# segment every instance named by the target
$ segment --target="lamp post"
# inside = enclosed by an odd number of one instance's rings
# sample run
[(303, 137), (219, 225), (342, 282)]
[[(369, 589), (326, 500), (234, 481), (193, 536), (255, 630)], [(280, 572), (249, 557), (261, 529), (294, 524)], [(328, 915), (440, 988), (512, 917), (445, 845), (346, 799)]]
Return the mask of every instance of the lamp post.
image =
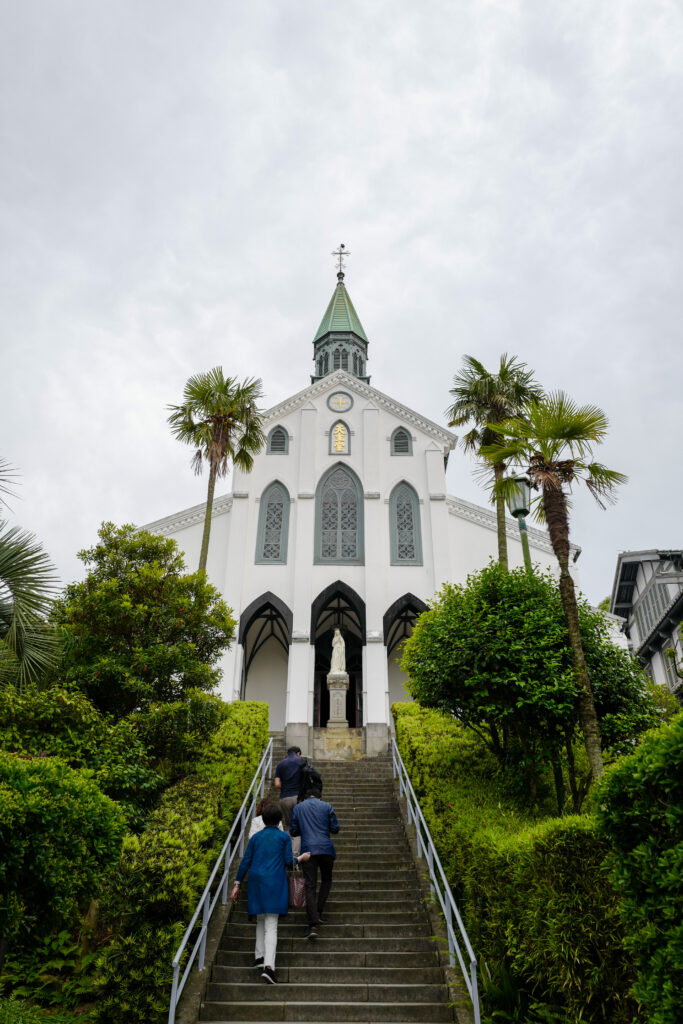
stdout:
[(517, 519), (523, 552), (524, 561), (527, 572), (531, 573), (533, 571), (531, 562), (526, 521), (529, 510), (531, 495), (531, 486), (528, 478), (522, 475), (512, 478), (512, 482), (516, 485), (508, 499), (508, 506), (511, 514)]

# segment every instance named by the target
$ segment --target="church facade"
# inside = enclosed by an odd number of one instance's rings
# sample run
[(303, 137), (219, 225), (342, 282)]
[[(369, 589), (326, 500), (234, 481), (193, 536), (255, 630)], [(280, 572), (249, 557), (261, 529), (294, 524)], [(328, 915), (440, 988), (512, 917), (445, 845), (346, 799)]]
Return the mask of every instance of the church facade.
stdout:
[[(237, 638), (222, 663), (224, 699), (266, 700), (270, 706), (270, 729), (286, 731), (286, 740), (312, 752), (314, 731), (325, 727), (330, 713), (327, 686), (334, 630), (339, 627), (344, 639), (348, 684), (346, 714), (350, 727), (362, 730), (363, 748), (369, 755), (386, 749), (391, 722), (390, 703), (409, 699), (397, 658), (402, 640), (411, 633), (415, 620), (445, 582), (461, 582), (497, 554), (495, 510), (464, 501), (446, 493), (446, 466), (457, 441), (455, 434), (371, 386), (367, 373), (368, 341), (339, 270), (338, 282), (314, 340), (315, 371), (307, 387), (264, 413), (267, 444), (248, 475), (233, 469), (232, 492), (215, 499), (207, 571), (238, 619)], [(198, 563), (205, 507), (201, 504), (145, 526), (151, 531), (176, 538), (190, 568)], [(555, 559), (546, 532), (528, 529), (532, 561), (556, 573)], [(510, 566), (524, 564), (517, 524), (510, 517), (507, 526)]]

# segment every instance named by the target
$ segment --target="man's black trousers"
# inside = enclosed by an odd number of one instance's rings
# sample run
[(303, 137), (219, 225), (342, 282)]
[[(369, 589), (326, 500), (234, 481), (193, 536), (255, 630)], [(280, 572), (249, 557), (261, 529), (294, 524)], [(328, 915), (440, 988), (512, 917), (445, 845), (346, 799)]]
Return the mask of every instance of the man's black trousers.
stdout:
[[(306, 909), (309, 926), (318, 924), (331, 888), (334, 859), (332, 855), (311, 855), (310, 859), (301, 864), (305, 882)], [(320, 868), (320, 887), (316, 897), (317, 874)]]

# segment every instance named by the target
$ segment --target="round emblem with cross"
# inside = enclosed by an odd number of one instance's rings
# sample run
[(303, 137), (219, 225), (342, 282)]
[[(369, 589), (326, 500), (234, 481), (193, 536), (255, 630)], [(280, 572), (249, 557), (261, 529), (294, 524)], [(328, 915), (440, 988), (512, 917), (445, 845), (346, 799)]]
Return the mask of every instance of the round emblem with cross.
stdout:
[(328, 408), (336, 412), (347, 412), (353, 405), (353, 398), (347, 393), (338, 391), (333, 393), (328, 397), (327, 402)]

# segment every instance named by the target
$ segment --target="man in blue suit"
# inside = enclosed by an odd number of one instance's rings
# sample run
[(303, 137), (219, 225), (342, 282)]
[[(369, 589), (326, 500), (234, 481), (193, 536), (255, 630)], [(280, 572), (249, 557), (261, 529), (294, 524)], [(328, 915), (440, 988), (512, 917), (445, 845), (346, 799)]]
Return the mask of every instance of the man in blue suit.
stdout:
[[(339, 826), (333, 806), (321, 799), (322, 793), (319, 788), (314, 788), (303, 802), (295, 805), (291, 816), (289, 830), (292, 837), (301, 836), (301, 853), (310, 853), (310, 858), (302, 864), (305, 883), (307, 917), (308, 921), (307, 938), (313, 940), (317, 938), (319, 925), (323, 923), (322, 913), (331, 888), (333, 866), (336, 855), (330, 836), (339, 833)], [(320, 872), (320, 888), (316, 896), (318, 869)]]

